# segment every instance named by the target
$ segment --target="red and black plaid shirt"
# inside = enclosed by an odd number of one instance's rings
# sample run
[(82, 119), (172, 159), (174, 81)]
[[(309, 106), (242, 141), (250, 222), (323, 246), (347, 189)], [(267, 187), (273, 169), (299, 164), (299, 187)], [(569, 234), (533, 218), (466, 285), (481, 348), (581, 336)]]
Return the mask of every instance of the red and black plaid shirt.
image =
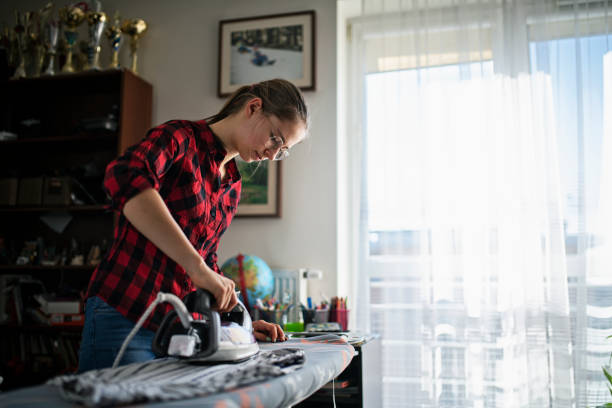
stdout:
[[(184, 269), (168, 257), (150, 241), (132, 226), (122, 213), (123, 206), (131, 198), (147, 188), (157, 189), (171, 213), (195, 248), (210, 267), (220, 274), (216, 253), (220, 237), (229, 225), (236, 211), (241, 189), (241, 179), (236, 163), (232, 159), (226, 166), (226, 179), (221, 180), (219, 167), (226, 153), (220, 141), (212, 132), (204, 120), (195, 122), (174, 120), (151, 129), (142, 141), (126, 150), (124, 154), (109, 164), (106, 170), (104, 187), (111, 200), (111, 207), (120, 213), (113, 244), (93, 274), (88, 287), (87, 297), (98, 296), (129, 319), (136, 322), (159, 292), (173, 293), (181, 298), (196, 288)], [(145, 322), (144, 327), (153, 330), (157, 329), (163, 317), (172, 306), (163, 304), (158, 306), (152, 316)]]

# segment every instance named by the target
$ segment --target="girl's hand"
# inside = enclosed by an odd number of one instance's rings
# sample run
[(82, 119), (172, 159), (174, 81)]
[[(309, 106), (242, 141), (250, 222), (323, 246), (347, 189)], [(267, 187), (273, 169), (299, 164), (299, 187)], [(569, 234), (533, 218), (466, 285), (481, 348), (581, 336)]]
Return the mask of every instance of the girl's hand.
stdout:
[(257, 340), (262, 341), (269, 341), (273, 342), (282, 341), (286, 341), (287, 339), (281, 327), (277, 324), (269, 323), (263, 320), (253, 321), (254, 334)]
[(235, 291), (235, 283), (231, 280), (215, 272), (211, 269), (202, 261), (196, 271), (189, 274), (193, 282), (197, 287), (205, 289), (211, 292), (215, 299), (218, 311), (221, 312), (229, 312), (236, 306), (238, 301)]

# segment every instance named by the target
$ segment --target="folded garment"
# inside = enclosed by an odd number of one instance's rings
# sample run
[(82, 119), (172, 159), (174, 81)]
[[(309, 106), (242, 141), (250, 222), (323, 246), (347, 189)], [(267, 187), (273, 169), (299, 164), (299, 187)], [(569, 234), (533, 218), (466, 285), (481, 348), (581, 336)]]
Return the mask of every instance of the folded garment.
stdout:
[(297, 348), (284, 348), (280, 349), (261, 351), (250, 359), (242, 363), (205, 366), (190, 364), (188, 359), (182, 360), (171, 358), (157, 359), (142, 363), (135, 363), (123, 366), (89, 371), (81, 374), (60, 376), (52, 379), (47, 383), (60, 387), (60, 393), (67, 400), (93, 407), (115, 406), (122, 404), (156, 401), (168, 401), (199, 397), (214, 393), (223, 392), (242, 386), (280, 376), (300, 368), (304, 363), (304, 350)]

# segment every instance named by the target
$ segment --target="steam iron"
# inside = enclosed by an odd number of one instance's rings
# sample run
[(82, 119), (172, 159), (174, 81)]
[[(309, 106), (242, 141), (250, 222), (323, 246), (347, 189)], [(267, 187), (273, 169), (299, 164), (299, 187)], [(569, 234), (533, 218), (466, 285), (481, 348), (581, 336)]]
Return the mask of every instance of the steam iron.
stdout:
[[(213, 296), (207, 291), (198, 289), (189, 294), (183, 299), (184, 307), (182, 303), (177, 304), (173, 303), (174, 309), (167, 313), (154, 337), (152, 347), (154, 354), (159, 357), (170, 356), (185, 358), (188, 363), (236, 362), (243, 361), (258, 353), (259, 347), (253, 335), (252, 321), (246, 308), (240, 300), (232, 311), (220, 314), (212, 309)], [(192, 317), (193, 312), (199, 314), (201, 318), (195, 321)]]

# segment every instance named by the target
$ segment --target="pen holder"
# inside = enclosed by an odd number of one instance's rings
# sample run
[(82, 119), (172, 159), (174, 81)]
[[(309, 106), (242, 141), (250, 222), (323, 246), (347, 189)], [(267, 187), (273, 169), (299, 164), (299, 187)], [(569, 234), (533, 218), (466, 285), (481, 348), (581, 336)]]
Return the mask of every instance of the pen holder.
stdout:
[(329, 321), (330, 310), (328, 309), (317, 309), (316, 311), (315, 309), (314, 322), (317, 323), (325, 323)]
[(303, 318), (304, 322), (304, 324), (313, 323), (315, 320), (315, 314), (316, 310), (314, 309), (309, 309), (303, 308), (302, 311)]
[(333, 322), (338, 322), (342, 328), (343, 332), (348, 330), (348, 324), (349, 310), (347, 309), (331, 309), (330, 314), (329, 320)]

